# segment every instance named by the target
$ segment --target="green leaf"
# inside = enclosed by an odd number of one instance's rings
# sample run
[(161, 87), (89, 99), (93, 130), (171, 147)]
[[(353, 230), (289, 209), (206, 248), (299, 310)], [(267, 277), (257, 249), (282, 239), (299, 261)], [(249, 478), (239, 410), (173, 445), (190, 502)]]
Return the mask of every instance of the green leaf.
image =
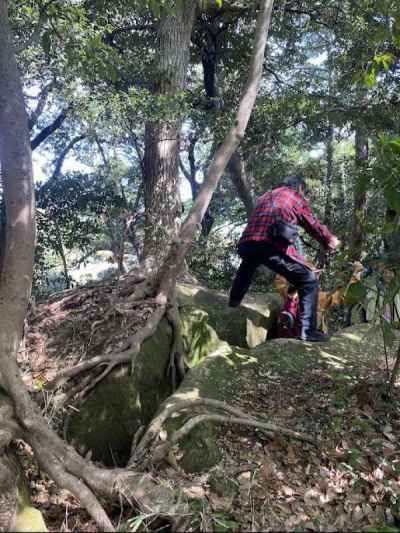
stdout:
[(129, 531), (134, 532), (138, 531), (140, 527), (143, 523), (146, 518), (146, 515), (138, 515), (138, 516), (132, 519), (128, 520), (129, 527)]
[(233, 520), (232, 520), (223, 513), (216, 513), (213, 515), (214, 527), (214, 531), (220, 533), (227, 531), (236, 532), (239, 528), (239, 524)]
[(361, 172), (357, 178), (356, 185), (356, 189), (358, 194), (363, 194), (367, 189), (371, 179), (371, 175), (367, 172), (363, 172), (362, 174)]
[(376, 84), (377, 74), (376, 67), (374, 66), (369, 69), (364, 75), (364, 82), (367, 87), (372, 87)]
[(360, 282), (357, 282), (350, 285), (347, 289), (345, 293), (344, 298), (345, 303), (351, 305), (355, 304), (360, 303), (366, 298), (367, 294), (367, 287)]
[(396, 189), (392, 183), (388, 183), (390, 184), (387, 184), (384, 190), (384, 195), (389, 205), (389, 207), (398, 213), (400, 213), (400, 191)]
[(376, 55), (374, 59), (377, 64), (383, 66), (384, 70), (388, 70), (395, 60), (395, 56), (392, 54), (388, 52), (382, 54)]
[(387, 143), (391, 150), (397, 154), (400, 154), (400, 139), (398, 138), (394, 139), (392, 139), (389, 141)]

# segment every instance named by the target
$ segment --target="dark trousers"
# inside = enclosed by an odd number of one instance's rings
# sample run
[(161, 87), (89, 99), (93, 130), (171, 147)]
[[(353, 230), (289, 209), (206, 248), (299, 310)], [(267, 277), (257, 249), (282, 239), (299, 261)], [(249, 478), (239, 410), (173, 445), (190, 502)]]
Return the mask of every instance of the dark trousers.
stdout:
[(238, 252), (242, 260), (232, 285), (229, 300), (229, 305), (234, 306), (239, 305), (248, 290), (257, 267), (263, 264), (275, 272), (285, 277), (291, 285), (297, 289), (299, 296), (300, 318), (300, 323), (301, 333), (307, 333), (317, 330), (317, 311), (319, 288), (319, 284), (314, 272), (305, 266), (297, 262), (287, 255), (276, 250), (273, 246), (266, 243), (258, 242), (247, 242), (239, 245)]

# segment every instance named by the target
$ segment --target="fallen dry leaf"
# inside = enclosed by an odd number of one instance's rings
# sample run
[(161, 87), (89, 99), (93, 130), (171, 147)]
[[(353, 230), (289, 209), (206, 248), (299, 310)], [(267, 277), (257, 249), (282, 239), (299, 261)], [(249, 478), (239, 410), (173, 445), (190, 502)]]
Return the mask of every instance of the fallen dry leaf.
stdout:
[(319, 500), (321, 494), (318, 490), (314, 488), (310, 488), (304, 493), (303, 498), (307, 506), (308, 505), (315, 505)]
[(294, 495), (294, 490), (290, 487), (286, 485), (282, 485), (281, 487), (281, 491), (282, 491), (284, 495), (290, 497)]
[(211, 493), (208, 498), (212, 507), (214, 511), (228, 511), (230, 510), (232, 506), (232, 502), (233, 498), (229, 498), (221, 497), (213, 493)]
[(159, 437), (162, 442), (165, 442), (167, 440), (168, 436), (168, 434), (166, 430), (161, 430), (159, 433)]
[(275, 478), (275, 470), (274, 465), (272, 462), (268, 461), (264, 461), (259, 470), (259, 473), (260, 481), (270, 481)]
[(190, 499), (204, 499), (205, 497), (205, 491), (203, 487), (198, 485), (194, 485), (192, 486), (186, 487), (182, 490), (187, 496)]

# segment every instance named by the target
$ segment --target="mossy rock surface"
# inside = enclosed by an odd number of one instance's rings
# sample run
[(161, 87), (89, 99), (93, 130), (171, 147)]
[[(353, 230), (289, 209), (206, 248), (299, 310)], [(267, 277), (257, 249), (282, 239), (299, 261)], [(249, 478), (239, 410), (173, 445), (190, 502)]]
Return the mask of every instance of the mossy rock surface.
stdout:
[[(166, 404), (200, 398), (209, 398), (235, 404), (241, 393), (242, 388), (248, 387), (245, 375), (255, 371), (261, 381), (268, 375), (281, 378), (312, 374), (319, 368), (338, 383), (355, 379), (352, 368), (363, 360), (376, 358), (382, 351), (382, 339), (377, 330), (369, 325), (358, 325), (344, 330), (332, 337), (329, 343), (307, 343), (290, 339), (278, 339), (269, 341), (252, 350), (233, 348), (222, 342), (218, 349), (207, 357), (201, 364), (190, 370), (176, 393), (166, 400)], [(202, 423), (193, 430), (179, 447), (177, 454), (178, 464), (188, 472), (196, 472), (208, 469), (218, 463), (220, 454), (215, 436), (215, 428), (212, 424)], [(167, 424), (167, 431), (172, 431), (179, 427), (194, 414), (193, 410), (187, 409), (186, 413)], [(314, 385), (310, 384), (310, 393)], [(200, 412), (207, 410), (200, 407)], [(272, 412), (271, 420), (275, 419)]]
[[(165, 405), (202, 398), (206, 398), (229, 402), (240, 395), (240, 368), (243, 358), (225, 342), (220, 342), (216, 350), (203, 359), (201, 363), (190, 370), (177, 391), (165, 401)], [(221, 452), (216, 442), (214, 425), (206, 422), (197, 425), (179, 445), (179, 449), (176, 454), (176, 459), (180, 467), (187, 472), (198, 472), (207, 470), (219, 462), (221, 458)], [(171, 433), (181, 426), (189, 416), (193, 416), (193, 411), (189, 409), (180, 416), (170, 419), (166, 425), (167, 432)], [(204, 412), (204, 408), (200, 408), (199, 412)]]
[[(115, 370), (99, 384), (81, 407), (79, 413), (72, 415), (68, 425), (67, 436), (82, 454), (91, 452), (93, 460), (98, 460), (109, 466), (124, 465), (129, 458), (132, 440), (138, 428), (147, 425), (153, 417), (159, 406), (171, 393), (171, 386), (167, 376), (172, 336), (172, 330), (167, 320), (163, 319), (154, 335), (143, 344), (141, 352), (136, 360), (133, 376), (126, 365)], [(188, 350), (188, 362), (191, 367), (196, 365), (219, 345), (220, 341), (215, 331), (209, 324), (208, 314), (204, 310), (188, 307), (183, 309), (181, 313), (184, 345)]]
[(146, 340), (136, 361), (133, 376), (128, 367), (124, 366), (112, 372), (95, 390), (82, 406), (79, 413), (72, 416), (68, 430), (68, 438), (75, 442), (81, 453), (86, 453), (91, 450), (93, 459), (101, 461), (108, 465), (123, 465), (128, 460), (133, 437), (138, 428), (143, 425), (147, 425), (154, 415), (159, 405), (171, 392), (170, 385), (165, 378), (169, 359), (172, 332), (167, 320), (162, 320), (156, 334)]
[(0, 456), (0, 531), (31, 532), (47, 532), (48, 530), (44, 521), (41, 511), (33, 507), (30, 496), (28, 484), (23, 468), (16, 453), (10, 449), (6, 449)]
[(177, 295), (180, 308), (185, 315), (187, 309), (199, 309), (206, 312), (209, 318), (209, 324), (216, 332), (219, 338), (234, 346), (245, 347), (253, 347), (265, 341), (267, 337), (271, 336), (282, 301), (279, 295), (274, 293), (258, 295), (247, 296), (239, 307), (235, 308), (228, 307), (228, 299), (227, 294), (207, 289), (197, 285), (179, 284), (177, 288)]
[(184, 344), (184, 348), (187, 355), (187, 360), (190, 367), (193, 367), (200, 363), (208, 354), (218, 347), (220, 340), (214, 329), (209, 324), (209, 316), (206, 311), (189, 306), (182, 309), (181, 315), (182, 333)]

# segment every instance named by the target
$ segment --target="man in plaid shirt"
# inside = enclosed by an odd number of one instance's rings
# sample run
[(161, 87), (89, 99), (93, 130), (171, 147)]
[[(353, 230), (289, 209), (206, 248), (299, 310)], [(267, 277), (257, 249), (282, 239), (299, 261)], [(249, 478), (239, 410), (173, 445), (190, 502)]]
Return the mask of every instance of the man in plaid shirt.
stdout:
[(304, 257), (298, 253), (294, 244), (298, 236), (297, 225), (301, 226), (326, 249), (335, 250), (341, 243), (314, 215), (304, 196), (306, 188), (305, 181), (299, 177), (288, 177), (278, 188), (266, 193), (260, 197), (238, 244), (238, 252), (242, 260), (230, 292), (229, 306), (234, 307), (239, 305), (249, 288), (254, 273), (258, 266), (263, 264), (284, 277), (298, 290), (300, 310), (299, 339), (309, 341), (328, 341), (328, 336), (317, 330), (317, 312), (319, 285), (317, 276)]

